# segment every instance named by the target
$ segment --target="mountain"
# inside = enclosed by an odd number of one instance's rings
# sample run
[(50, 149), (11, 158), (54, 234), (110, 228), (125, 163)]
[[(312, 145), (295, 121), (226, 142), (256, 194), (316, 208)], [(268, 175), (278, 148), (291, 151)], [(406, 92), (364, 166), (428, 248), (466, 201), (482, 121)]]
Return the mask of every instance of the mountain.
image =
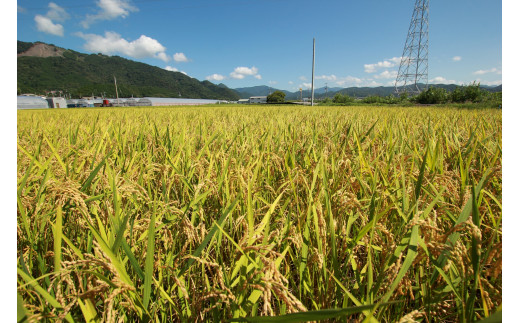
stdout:
[(275, 88), (263, 85), (264, 86), (258, 86), (239, 88), (235, 88), (234, 90), (239, 94), (241, 99), (247, 99), (252, 96), (266, 96), (273, 92), (278, 90), (283, 92), (287, 94), (285, 95), (291, 94), (291, 92), (283, 90), (279, 90)]
[[(370, 87), (328, 88), (326, 93), (324, 87), (315, 90), (315, 99), (321, 99), (326, 97), (331, 98), (338, 93), (356, 98), (362, 98), (370, 96), (382, 96), (395, 95), (395, 88), (392, 86), (385, 87), (381, 86), (379, 87)], [(256, 86), (254, 87), (248, 87), (235, 89), (239, 94), (241, 98), (248, 98), (252, 96), (266, 95), (279, 89), (266, 86)], [(292, 92), (281, 90), (286, 94), (285, 100), (300, 100), (300, 91)], [(459, 85), (451, 84), (434, 84), (428, 86), (442, 88), (449, 92), (453, 91)], [(488, 86), (482, 85), (481, 88), (490, 92), (502, 92), (502, 85), (496, 86)], [(307, 89), (302, 91), (302, 98), (311, 98), (311, 91)], [(424, 84), (419, 84), (420, 88), (424, 86)]]
[(318, 94), (332, 93), (335, 92), (342, 90), (344, 88), (338, 87), (329, 88), (323, 87), (321, 88), (315, 89), (315, 95)]
[[(285, 100), (299, 100), (300, 96), (300, 91), (293, 92), (282, 90), (267, 86), (263, 85), (261, 86), (246, 87), (233, 89), (239, 94), (241, 99), (246, 99), (252, 96), (266, 96), (275, 91), (283, 91), (286, 95)], [(324, 94), (326, 91), (325, 87), (321, 87), (323, 88), (315, 89), (315, 96), (319, 94)], [(328, 93), (341, 90), (342, 88), (337, 87), (335, 88), (327, 88)], [(303, 90), (302, 93), (303, 97), (310, 96), (310, 90)]]
[(117, 80), (119, 97), (173, 97), (215, 99), (238, 100), (239, 96), (236, 92), (230, 89), (223, 84), (216, 85), (208, 81), (201, 82), (182, 73), (165, 70), (161, 68), (115, 56), (108, 56), (100, 54), (85, 54), (41, 42), (31, 43), (18, 41), (17, 76), (19, 93), (34, 93), (43, 94), (47, 91), (62, 91), (76, 97), (95, 95), (100, 97), (103, 93), (108, 97), (115, 97), (114, 76)]
[(502, 92), (502, 85), (495, 86), (481, 85), (482, 88), (485, 89), (490, 92)]

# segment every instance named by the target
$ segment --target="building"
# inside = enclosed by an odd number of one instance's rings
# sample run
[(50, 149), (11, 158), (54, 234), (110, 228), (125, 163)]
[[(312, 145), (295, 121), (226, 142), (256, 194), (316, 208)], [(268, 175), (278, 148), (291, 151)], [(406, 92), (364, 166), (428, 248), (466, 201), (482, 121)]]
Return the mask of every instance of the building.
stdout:
[(67, 104), (67, 107), (70, 108), (75, 108), (79, 107), (79, 105), (77, 101), (79, 100), (76, 99), (68, 99), (66, 100)]
[(36, 96), (17, 96), (17, 109), (45, 109), (49, 108), (49, 106), (48, 102), (44, 99), (40, 97)]
[(87, 100), (89, 107), (102, 107), (103, 105), (103, 99), (99, 98), (93, 98), (95, 99)]
[(267, 103), (267, 96), (254, 96), (249, 98), (249, 103), (254, 104), (263, 103)]
[(78, 107), (89, 107), (89, 104), (87, 100), (85, 99), (78, 99), (77, 101)]
[(49, 97), (45, 100), (47, 101), (50, 108), (67, 108), (68, 106), (66, 99), (62, 97)]
[(239, 99), (237, 103), (240, 104), (249, 104), (249, 99)]
[(165, 106), (188, 105), (197, 105), (214, 104), (218, 104), (222, 101), (218, 100), (206, 99), (196, 99), (174, 98), (162, 98), (150, 97), (146, 97), (137, 101), (138, 106)]

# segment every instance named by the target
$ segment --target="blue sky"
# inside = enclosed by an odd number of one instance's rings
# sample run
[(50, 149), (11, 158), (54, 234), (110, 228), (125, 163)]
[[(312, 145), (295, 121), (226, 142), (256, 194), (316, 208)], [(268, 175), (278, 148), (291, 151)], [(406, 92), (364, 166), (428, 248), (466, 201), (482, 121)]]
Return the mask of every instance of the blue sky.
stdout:
[[(81, 52), (117, 55), (163, 68), (182, 72), (199, 80), (207, 79), (215, 83), (223, 83), (232, 88), (262, 85), (293, 91), (311, 86), (312, 38), (316, 37), (316, 87), (336, 87), (393, 85), (402, 53), (415, 1), (411, 0), (318, 1), (278, 0), (181, 0), (177, 1), (157, 0), (101, 0), (87, 1), (57, 0), (51, 1), (19, 0), (17, 11), (17, 39), (24, 41), (41, 41)], [(502, 84), (502, 2), (497, 0), (433, 0), (430, 4), (429, 53), (429, 83), (444, 83), (467, 84), (475, 80), (488, 85)]]

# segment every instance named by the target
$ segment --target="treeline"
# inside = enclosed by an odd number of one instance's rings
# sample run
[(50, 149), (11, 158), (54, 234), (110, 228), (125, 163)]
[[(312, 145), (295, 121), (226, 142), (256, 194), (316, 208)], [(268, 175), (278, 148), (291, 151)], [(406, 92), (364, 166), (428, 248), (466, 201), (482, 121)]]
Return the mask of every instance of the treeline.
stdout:
[(393, 104), (398, 105), (429, 104), (429, 105), (438, 104), (464, 104), (477, 105), (480, 107), (501, 107), (502, 103), (502, 92), (491, 92), (481, 88), (479, 83), (474, 82), (465, 86), (458, 86), (452, 91), (448, 91), (443, 88), (432, 86), (418, 95), (414, 96), (408, 96), (405, 92), (399, 96), (392, 95), (382, 96), (375, 95), (373, 96), (368, 96), (362, 99), (356, 99), (348, 95), (337, 93), (332, 99), (327, 98), (321, 102), (325, 104), (347, 105), (354, 104)]
[[(50, 91), (57, 91), (61, 94), (75, 98), (92, 95), (97, 96), (115, 97), (114, 75), (117, 79), (118, 93), (119, 97), (172, 97), (216, 99), (238, 100), (238, 94), (224, 85), (216, 85), (208, 81), (200, 81), (178, 72), (173, 72), (154, 66), (130, 60), (117, 56), (108, 56), (100, 54), (85, 54), (69, 50), (64, 50), (61, 57), (43, 57), (23, 56), (17, 58), (17, 94), (30, 93), (45, 95)], [(18, 53), (26, 51), (35, 44), (31, 43), (18, 42)]]

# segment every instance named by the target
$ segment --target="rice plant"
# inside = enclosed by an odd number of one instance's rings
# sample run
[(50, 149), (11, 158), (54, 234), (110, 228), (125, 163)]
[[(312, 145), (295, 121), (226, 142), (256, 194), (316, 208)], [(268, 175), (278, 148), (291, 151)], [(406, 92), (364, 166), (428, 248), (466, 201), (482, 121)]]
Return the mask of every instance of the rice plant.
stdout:
[(211, 321), (290, 322), (329, 320), (348, 322), (440, 322), (471, 322), (500, 314), (502, 282), (502, 150), (502, 111), (423, 108), (260, 106), (204, 106), (190, 107), (73, 109), (38, 111), (18, 111), (17, 192), (17, 292), (19, 320), (110, 322), (118, 321), (195, 322)]

